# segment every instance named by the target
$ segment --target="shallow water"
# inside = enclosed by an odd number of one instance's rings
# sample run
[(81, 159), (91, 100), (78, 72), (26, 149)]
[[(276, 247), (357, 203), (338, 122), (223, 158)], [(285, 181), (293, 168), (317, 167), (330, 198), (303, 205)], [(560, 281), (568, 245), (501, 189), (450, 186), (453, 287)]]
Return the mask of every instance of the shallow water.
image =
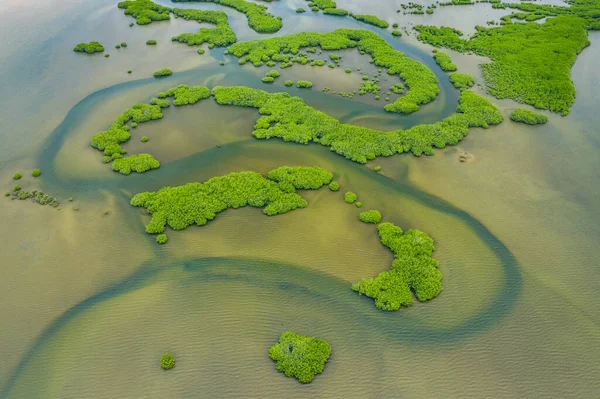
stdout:
[[(387, 130), (440, 120), (454, 111), (458, 95), (430, 57), (430, 47), (416, 42), (413, 34), (401, 38), (353, 20), (293, 11), (306, 2), (282, 0), (268, 7), (283, 18), (282, 34), (311, 30), (326, 31), (339, 27), (363, 27), (379, 33), (397, 48), (427, 64), (437, 74), (442, 92), (436, 101), (411, 116), (387, 115), (382, 102), (366, 96), (349, 100), (319, 91), (326, 85), (337, 91), (359, 87), (360, 75), (342, 71), (347, 66), (373, 74), (374, 68), (354, 51), (343, 51), (342, 67), (331, 70), (297, 66), (285, 70), (273, 86), (259, 82), (267, 68), (239, 67), (235, 59), (213, 49), (199, 57), (194, 47), (169, 42), (172, 34), (199, 29), (198, 23), (179, 20), (129, 28), (130, 19), (109, 0), (83, 4), (74, 1), (40, 2), (27, 8), (12, 0), (0, 6), (5, 21), (0, 34), (8, 39), (0, 51), (1, 88), (0, 107), (0, 178), (8, 191), (15, 171), (25, 172), (20, 184), (27, 189), (38, 187), (62, 198), (61, 210), (11, 200), (2, 201), (0, 305), (1, 335), (0, 397), (308, 397), (596, 397), (600, 379), (600, 312), (593, 304), (600, 282), (596, 249), (600, 236), (599, 142), (597, 132), (599, 33), (589, 34), (592, 45), (580, 54), (572, 74), (579, 94), (568, 117), (551, 116), (546, 126), (529, 127), (507, 121), (514, 102), (496, 100), (507, 120), (491, 129), (473, 129), (465, 140), (430, 157), (399, 155), (359, 166), (318, 145), (300, 145), (251, 137), (257, 110), (218, 106), (211, 98), (192, 106), (166, 109), (164, 119), (139, 125), (126, 147), (130, 152), (149, 151), (161, 161), (162, 168), (142, 175), (121, 176), (100, 162), (101, 154), (88, 145), (92, 134), (106, 128), (123, 109), (177, 84), (244, 85), (302, 96), (307, 103), (345, 122)], [(332, 171), (342, 187), (336, 194), (326, 189), (302, 193), (310, 206), (271, 218), (252, 208), (225, 211), (207, 225), (169, 233), (169, 244), (160, 247), (143, 231), (149, 215), (128, 203), (132, 194), (243, 170), (267, 171), (280, 165), (319, 165)], [(393, 255), (379, 243), (375, 227), (358, 222), (358, 209), (342, 201), (345, 190), (357, 192), (364, 209), (379, 209), (386, 219), (403, 227), (423, 229), (434, 239), (445, 290), (436, 300), (385, 314), (350, 290), (351, 283), (389, 268)], [(323, 374), (306, 386), (277, 373), (266, 349), (286, 330), (323, 337), (331, 343), (334, 352)], [(438, 8), (433, 16), (395, 16), (395, 4), (338, 1), (338, 7), (386, 16), (389, 22), (447, 24), (467, 32), (495, 17), (489, 5)], [(176, 6), (225, 10), (240, 40), (262, 37), (248, 28), (245, 16), (231, 9), (205, 3)], [(112, 57), (73, 54), (74, 43), (99, 39)], [(460, 70), (475, 74), (482, 59), (451, 53)], [(167, 350), (175, 355), (178, 367), (165, 374), (158, 366), (157, 358)], [(312, 92), (282, 86), (285, 79), (310, 79), (316, 84)], [(167, 79), (151, 79), (152, 70), (169, 65), (176, 73)], [(458, 162), (458, 150), (468, 151), (475, 159), (465, 165)], [(43, 176), (34, 180), (27, 171), (40, 166)], [(125, 50), (112, 48), (121, 40), (130, 44)], [(151, 37), (158, 40), (156, 48), (143, 44)], [(141, 134), (151, 137), (149, 143), (139, 143)], [(381, 164), (379, 174), (370, 168)]]

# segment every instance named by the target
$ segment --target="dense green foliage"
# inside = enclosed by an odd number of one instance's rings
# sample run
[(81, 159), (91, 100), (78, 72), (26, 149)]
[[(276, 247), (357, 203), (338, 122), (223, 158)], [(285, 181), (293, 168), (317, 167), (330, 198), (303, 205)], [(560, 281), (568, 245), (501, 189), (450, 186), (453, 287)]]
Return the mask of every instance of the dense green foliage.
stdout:
[(338, 181), (332, 181), (329, 185), (329, 189), (332, 191), (338, 191), (340, 186)]
[(312, 82), (305, 80), (298, 80), (296, 83), (296, 87), (301, 88), (312, 88), (313, 84)]
[(193, 224), (201, 226), (214, 218), (216, 214), (228, 208), (237, 208), (248, 206), (263, 208), (263, 213), (269, 216), (285, 213), (298, 208), (307, 207), (307, 201), (297, 193), (295, 189), (317, 189), (331, 181), (332, 173), (318, 167), (289, 167), (285, 166), (270, 171), (267, 179), (258, 173), (249, 171), (230, 174), (212, 178), (203, 183), (190, 183), (176, 187), (165, 187), (155, 192), (145, 192), (137, 194), (131, 199), (131, 206), (145, 207), (153, 217), (146, 226), (146, 232), (153, 234), (163, 233), (167, 224), (174, 230), (182, 230)]
[(159, 244), (165, 244), (168, 240), (168, 239), (167, 235), (163, 233), (164, 234), (158, 234), (156, 237), (156, 242)]
[(483, 75), (487, 83), (487, 89), (490, 94), (498, 98), (510, 98), (516, 101), (529, 104), (541, 109), (547, 109), (567, 115), (575, 98), (575, 88), (570, 78), (570, 70), (577, 56), (589, 43), (586, 30), (587, 24), (586, 20), (577, 17), (564, 15), (549, 19), (542, 23), (510, 23), (494, 28), (477, 27), (477, 32), (468, 40), (463, 39), (461, 32), (448, 27), (416, 26), (415, 29), (419, 31), (418, 39), (436, 46), (445, 47), (464, 52), (471, 51), (490, 58), (493, 62), (482, 65)]
[(281, 20), (268, 13), (266, 6), (251, 1), (241, 0), (171, 0), (174, 2), (187, 2), (191, 1), (198, 2), (207, 2), (214, 3), (233, 8), (245, 14), (248, 19), (248, 25), (257, 32), (262, 33), (273, 33), (279, 31), (282, 26)]
[(303, 8), (301, 7), (297, 7), (299, 8), (296, 8), (296, 13), (303, 13), (307, 11)]
[(288, 93), (270, 93), (260, 90), (241, 86), (225, 87), (218, 86), (211, 91), (219, 104), (258, 108), (261, 115), (255, 125), (253, 135), (261, 140), (276, 137), (289, 141), (306, 144), (312, 141), (331, 148), (331, 150), (356, 162), (364, 163), (379, 156), (390, 156), (397, 153), (410, 152), (416, 155), (433, 155), (433, 147), (442, 148), (449, 144), (454, 145), (467, 135), (470, 127), (486, 127), (502, 122), (503, 118), (497, 107), (486, 99), (470, 91), (461, 91), (457, 113), (439, 122), (415, 126), (409, 129), (385, 132), (359, 126), (344, 124), (320, 111), (306, 105), (301, 98), (292, 96)]
[(272, 77), (270, 76), (266, 76), (262, 78), (262, 82), (266, 83), (270, 83), (274, 82), (275, 79)]
[(163, 68), (154, 72), (154, 77), (159, 77), (168, 76), (172, 75), (173, 72), (168, 68)]
[(146, 136), (142, 136), (141, 138), (141, 142), (143, 142), (144, 143), (149, 141), (149, 138)]
[(172, 41), (176, 41), (193, 45), (199, 45), (207, 42), (209, 45), (221, 47), (229, 45), (236, 42), (237, 38), (234, 32), (229, 25), (227, 14), (221, 11), (209, 10), (183, 9), (176, 8), (172, 10), (174, 14), (187, 20), (193, 20), (201, 23), (203, 22), (215, 24), (216, 28), (200, 28), (199, 32), (181, 34), (172, 38)]
[(309, 6), (312, 7), (317, 7), (317, 8), (322, 10), (329, 9), (335, 9), (337, 6), (336, 2), (332, 0), (306, 0), (309, 1)]
[(20, 180), (22, 177), (21, 173), (16, 173), (13, 175), (13, 179), (16, 180)]
[(346, 16), (349, 14), (347, 10), (343, 9), (335, 8), (328, 8), (323, 10), (323, 13), (328, 15), (341, 16)]
[(161, 366), (164, 370), (168, 370), (172, 369), (175, 365), (175, 359), (170, 353), (166, 353), (164, 354), (163, 354), (160, 360), (160, 364)]
[(123, 1), (118, 3), (118, 7), (124, 10), (125, 15), (130, 15), (136, 19), (137, 24), (142, 25), (149, 24), (154, 21), (166, 20), (170, 19), (170, 8), (155, 3), (150, 0), (132, 0), (130, 1)]
[(41, 173), (40, 169), (36, 169), (38, 168), (34, 169), (33, 168), (32, 175), (34, 177), (38, 177), (42, 174)]
[(394, 29), (395, 30), (391, 30), (393, 31), (391, 32), (393, 36), (400, 37), (402, 36), (402, 32), (400, 30)]
[(350, 204), (354, 203), (357, 199), (357, 195), (353, 192), (349, 191), (344, 194), (344, 200), (345, 202)]
[(104, 52), (104, 48), (103, 45), (96, 41), (93, 41), (89, 43), (79, 43), (79, 44), (75, 46), (73, 50), (76, 52), (85, 52), (89, 54), (92, 54), (98, 52)]
[(293, 85), (295, 83), (291, 80), (286, 80), (284, 83), (285, 86), (289, 87)]
[(453, 72), (457, 70), (457, 66), (453, 63), (452, 62), (451, 57), (447, 54), (442, 52), (436, 51), (433, 56), (436, 62), (441, 68), (443, 71), (448, 72)]
[(514, 121), (532, 125), (539, 124), (543, 124), (547, 122), (548, 118), (544, 115), (520, 108), (516, 108), (510, 115), (510, 119)]
[(452, 73), (449, 78), (454, 87), (458, 89), (466, 89), (472, 87), (476, 81), (472, 75), (465, 73), (460, 73)]
[(362, 212), (360, 213), (359, 218), (362, 222), (369, 223), (374, 223), (372, 224), (380, 223), (382, 219), (382, 217), (381, 213), (377, 210), (367, 210), (369, 211)]
[(292, 332), (285, 332), (281, 336), (277, 344), (271, 347), (269, 351), (270, 358), (275, 361), (277, 370), (284, 373), (289, 377), (295, 377), (300, 383), (310, 383), (316, 375), (322, 373), (331, 353), (331, 347), (328, 342), (320, 338), (310, 337), (299, 335)]
[(377, 308), (385, 310), (397, 310), (402, 306), (410, 306), (413, 301), (412, 290), (419, 301), (425, 301), (436, 297), (442, 291), (441, 280), (442, 276), (438, 268), (438, 262), (432, 256), (434, 249), (433, 240), (424, 232), (412, 229), (405, 232), (399, 227), (387, 222), (378, 225), (378, 232), (382, 243), (395, 253), (391, 269), (383, 272), (374, 278), (365, 279), (352, 285), (353, 290), (374, 299)]
[(154, 39), (150, 39), (146, 41), (146, 44), (149, 45), (156, 45), (157, 43), (158, 42)]
[(394, 49), (382, 38), (376, 34), (367, 30), (355, 29), (339, 29), (332, 32), (324, 33), (306, 32), (280, 37), (240, 42), (229, 46), (228, 51), (245, 62), (251, 62), (257, 67), (270, 60), (286, 64), (303, 57), (293, 57), (289, 54), (298, 54), (300, 48), (306, 47), (311, 48), (318, 46), (325, 50), (333, 50), (351, 48), (356, 48), (360, 51), (371, 55), (374, 64), (378, 66), (388, 68), (387, 73), (391, 75), (398, 75), (408, 88), (406, 95), (385, 106), (386, 111), (401, 113), (411, 113), (418, 110), (420, 104), (425, 104), (434, 100), (439, 93), (436, 76), (426, 66), (417, 61), (405, 56), (402, 52)]
[(156, 169), (160, 167), (159, 161), (155, 159), (152, 155), (148, 154), (141, 153), (115, 159), (112, 164), (112, 169), (124, 175), (128, 175), (132, 172), (142, 173), (152, 169)]
[(389, 27), (389, 25), (386, 21), (382, 20), (377, 17), (373, 15), (363, 14), (352, 14), (352, 18), (356, 19), (356, 20), (370, 24), (381, 28), (385, 29)]
[(399, 95), (404, 93), (404, 86), (402, 83), (399, 83), (395, 84), (390, 87), (390, 91), (396, 94), (400, 94)]

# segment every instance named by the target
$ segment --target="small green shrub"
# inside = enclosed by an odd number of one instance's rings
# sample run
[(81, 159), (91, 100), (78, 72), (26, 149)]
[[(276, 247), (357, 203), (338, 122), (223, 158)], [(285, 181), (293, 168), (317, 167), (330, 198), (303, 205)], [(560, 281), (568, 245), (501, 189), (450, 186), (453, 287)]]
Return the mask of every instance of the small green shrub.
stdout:
[(262, 81), (262, 82), (266, 83), (270, 83), (274, 82), (275, 79), (274, 78), (269, 76), (266, 76), (261, 79)]
[(337, 16), (346, 16), (350, 13), (346, 10), (337, 8), (326, 8), (328, 9), (324, 9), (323, 12), (325, 14)]
[(355, 203), (355, 205), (357, 208), (361, 208), (363, 206), (362, 202), (358, 201)]
[(14, 180), (18, 180), (22, 178), (22, 177), (21, 173), (15, 173), (13, 177)]
[(381, 166), (377, 165), (378, 166), (375, 166), (373, 170), (377, 172), (379, 172), (381, 170)]
[(146, 41), (146, 44), (149, 45), (156, 45), (157, 43), (158, 42), (154, 39), (150, 39)]
[(394, 29), (395, 30), (391, 30), (393, 31), (391, 32), (393, 36), (400, 37), (402, 36), (402, 32), (398, 30)]
[(127, 73), (130, 74), (132, 73), (132, 70), (128, 70)]
[(41, 173), (40, 169), (36, 169), (38, 168), (34, 169), (33, 168), (32, 175), (34, 177), (38, 177), (42, 174)]
[(398, 23), (393, 23), (392, 27), (394, 28), (398, 28)]
[(156, 242), (161, 245), (166, 243), (168, 240), (168, 239), (167, 235), (163, 233), (164, 234), (158, 234), (156, 237)]
[(339, 182), (335, 181), (332, 181), (329, 185), (329, 189), (332, 191), (338, 191), (340, 186), (339, 187)]
[(166, 353), (164, 354), (163, 354), (160, 360), (160, 364), (161, 366), (164, 370), (168, 370), (172, 369), (175, 365), (175, 359), (170, 353)]
[(119, 44), (115, 45), (116, 50), (117, 49), (120, 49), (122, 47), (120, 46), (122, 45)]
[(79, 44), (75, 46), (74, 51), (77, 52), (85, 52), (89, 54), (92, 54), (97, 52), (101, 52), (105, 51), (103, 45), (96, 41), (93, 41), (89, 43), (79, 43)]
[(354, 193), (350, 191), (347, 191), (344, 196), (344, 200), (345, 202), (350, 204), (354, 203), (357, 199), (357, 195)]
[(21, 186), (18, 184), (14, 186), (12, 190), (12, 191), (16, 193), (17, 192), (21, 190)]
[(313, 85), (312, 82), (304, 80), (298, 80), (296, 83), (296, 87), (301, 88), (312, 88)]
[(142, 136), (141, 138), (141, 142), (143, 142), (144, 143), (149, 141), (149, 138), (146, 136)]
[(382, 219), (382, 217), (381, 213), (377, 210), (371, 210), (360, 213), (359, 218), (362, 222), (369, 223), (380, 223)]
[(273, 345), (269, 351), (270, 358), (276, 362), (276, 369), (289, 377), (293, 377), (302, 383), (310, 383), (316, 375), (322, 373), (327, 362), (331, 354), (331, 346), (324, 340), (319, 338), (303, 336), (289, 331), (282, 334), (277, 344)]
[(197, 53), (201, 55), (205, 54), (205, 50), (203, 48), (199, 48), (197, 51)]
[(457, 73), (459, 72), (450, 74), (450, 81), (454, 86), (455, 88), (460, 89), (466, 89), (472, 87), (476, 81), (472, 75), (465, 73)]
[(346, 68), (345, 71), (347, 73), (351, 73), (352, 72), (351, 68)]
[(448, 72), (453, 72), (457, 70), (457, 66), (453, 63), (452, 62), (451, 58), (448, 54), (438, 51), (436, 51), (433, 56), (436, 62), (441, 68), (443, 71)]
[(172, 75), (173, 72), (168, 68), (163, 68), (154, 72), (154, 77), (161, 77), (168, 76)]
[(265, 76), (269, 77), (276, 78), (280, 77), (280, 72), (276, 70), (270, 70)]
[(296, 13), (303, 13), (307, 11), (303, 8), (300, 7), (296, 9)]
[(121, 42), (121, 47), (126, 48), (127, 47), (127, 43), (125, 42)]
[(517, 108), (510, 114), (510, 119), (514, 121), (532, 125), (539, 124), (543, 124), (547, 122), (548, 118), (544, 115), (540, 114), (521, 108)]
[(285, 86), (289, 87), (293, 85), (295, 83), (291, 80), (286, 80), (284, 83)]
[(106, 58), (110, 57), (110, 53), (109, 55), (108, 53), (103, 56)]
[(220, 61), (219, 65), (220, 63), (220, 66), (224, 66), (225, 64), (225, 62), (224, 61)]
[(129, 26), (132, 27), (134, 26), (134, 23), (132, 22), (130, 22)]

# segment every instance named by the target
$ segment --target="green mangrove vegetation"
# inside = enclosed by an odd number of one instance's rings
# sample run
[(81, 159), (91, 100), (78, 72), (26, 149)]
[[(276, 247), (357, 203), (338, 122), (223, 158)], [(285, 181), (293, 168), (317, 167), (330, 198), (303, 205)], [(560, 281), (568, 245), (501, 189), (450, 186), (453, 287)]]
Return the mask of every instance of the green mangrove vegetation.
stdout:
[(33, 189), (35, 190), (29, 191), (23, 190), (20, 185), (16, 184), (10, 192), (5, 193), (5, 197), (10, 197), (11, 200), (30, 200), (40, 205), (48, 205), (56, 208), (60, 205), (60, 201), (57, 198), (45, 193), (41, 190)]
[(268, 139), (274, 137), (303, 144), (316, 142), (355, 162), (363, 163), (380, 156), (389, 156), (404, 152), (411, 152), (416, 155), (433, 155), (433, 147), (442, 148), (449, 144), (454, 145), (467, 135), (469, 127), (480, 127), (485, 128), (502, 122), (503, 118), (497, 107), (486, 99), (468, 90), (462, 91), (456, 113), (439, 122), (415, 126), (409, 129), (384, 132), (364, 127), (344, 124), (320, 111), (306, 105), (301, 98), (292, 96), (288, 93), (269, 93), (261, 90), (239, 86), (226, 87), (218, 86), (211, 91), (218, 104), (258, 108), (261, 115), (254, 127), (253, 135), (260, 139)]
[(104, 46), (100, 43), (96, 41), (91, 41), (93, 42), (85, 43), (83, 42), (78, 44), (74, 47), (73, 51), (78, 52), (84, 52), (90, 54), (92, 54), (98, 52), (104, 52)]
[(163, 354), (160, 360), (161, 369), (168, 370), (172, 369), (175, 365), (175, 359), (170, 353), (166, 353), (164, 354)]
[(517, 108), (511, 113), (510, 118), (512, 121), (519, 122), (531, 125), (542, 124), (546, 123), (549, 119), (544, 115), (520, 108)]
[(367, 210), (369, 211), (361, 212), (359, 215), (359, 220), (366, 223), (371, 223), (376, 224), (381, 222), (382, 218), (382, 217), (381, 213), (377, 210)]
[(268, 12), (266, 6), (251, 1), (241, 0), (171, 0), (174, 2), (203, 2), (219, 4), (223, 6), (234, 8), (236, 10), (245, 14), (248, 20), (248, 25), (257, 32), (262, 33), (273, 33), (279, 31), (282, 26), (281, 20)]
[(167, 235), (163, 233), (164, 234), (158, 234), (156, 237), (156, 242), (161, 245), (166, 243), (168, 240), (168, 239)]
[(38, 177), (42, 174), (41, 173), (40, 169), (35, 168), (34, 170), (33, 168), (32, 175), (34, 177)]
[[(129, 1), (123, 1), (118, 3), (118, 8), (124, 9), (124, 15), (129, 15), (136, 19), (136, 23), (139, 25), (145, 25), (155, 21), (169, 20), (171, 8), (157, 4), (150, 0), (131, 0)], [(129, 26), (133, 26), (132, 22)]]
[(341, 16), (348, 16), (349, 12), (348, 11), (344, 9), (334, 8), (328, 8), (323, 10), (323, 13), (328, 15)]
[(377, 277), (365, 279), (352, 285), (352, 289), (360, 294), (374, 299), (376, 307), (383, 310), (397, 310), (402, 306), (410, 306), (413, 301), (412, 291), (419, 301), (426, 301), (439, 295), (442, 290), (441, 280), (442, 276), (438, 268), (438, 261), (433, 258), (432, 254), (435, 248), (432, 239), (424, 232), (412, 229), (405, 232), (399, 227), (391, 223), (386, 222), (378, 225), (378, 231), (382, 244), (390, 249), (395, 254), (391, 269), (380, 273)]
[(310, 383), (316, 375), (322, 373), (327, 362), (331, 354), (331, 347), (328, 342), (320, 338), (311, 337), (300, 335), (289, 331), (282, 334), (278, 342), (269, 349), (269, 357), (276, 362), (276, 369), (289, 377), (293, 377), (302, 383)]
[(204, 225), (218, 214), (228, 208), (237, 208), (248, 206), (263, 208), (263, 214), (270, 216), (285, 213), (298, 208), (305, 208), (308, 202), (295, 191), (301, 189), (317, 189), (332, 182), (333, 174), (320, 167), (285, 166), (270, 171), (267, 179), (257, 172), (245, 171), (212, 178), (203, 183), (190, 183), (175, 187), (165, 187), (155, 192), (144, 192), (136, 194), (130, 201), (132, 206), (143, 207), (153, 216), (146, 226), (146, 232), (152, 234), (164, 233), (166, 225), (175, 230), (182, 230), (193, 224), (200, 226)]
[(475, 80), (473, 76), (469, 74), (465, 73), (459, 73), (458, 72), (450, 74), (449, 78), (454, 87), (458, 89), (467, 89), (471, 87), (475, 84)]
[(477, 27), (476, 33), (468, 39), (464, 39), (461, 32), (452, 28), (417, 25), (414, 29), (419, 32), (418, 39), (438, 47), (445, 47), (464, 52), (471, 52), (491, 58), (492, 62), (481, 65), (488, 93), (499, 99), (509, 98), (519, 102), (529, 104), (539, 109), (545, 109), (567, 115), (575, 99), (575, 87), (570, 78), (570, 71), (578, 54), (590, 43), (587, 36), (588, 20), (567, 14), (547, 19), (544, 23), (510, 23), (497, 27)]
[(193, 20), (199, 23), (205, 22), (215, 24), (215, 28), (200, 28), (199, 32), (181, 34), (172, 38), (172, 41), (177, 41), (182, 43), (186, 43), (191, 46), (207, 43), (211, 46), (223, 47), (236, 42), (237, 38), (234, 32), (229, 25), (227, 14), (223, 11), (207, 10), (185, 9), (176, 8), (172, 10), (174, 14), (187, 20)]
[(154, 39), (148, 39), (146, 42), (147, 45), (156, 45), (157, 43), (158, 42)]
[(296, 87), (301, 88), (312, 88), (313, 84), (311, 81), (303, 80), (298, 80), (296, 83)]
[(331, 191), (338, 191), (340, 186), (338, 181), (332, 181), (328, 186)]
[(361, 52), (371, 55), (374, 64), (378, 66), (388, 68), (387, 73), (391, 75), (397, 75), (404, 83), (408, 89), (405, 95), (390, 103), (385, 106), (386, 111), (409, 114), (418, 110), (420, 104), (425, 104), (434, 100), (439, 93), (436, 77), (431, 70), (419, 62), (408, 57), (392, 47), (382, 38), (376, 34), (367, 30), (357, 29), (338, 29), (332, 32), (323, 33), (309, 32), (299, 33), (281, 37), (262, 39), (236, 43), (228, 47), (229, 53), (241, 59), (243, 63), (252, 62), (254, 66), (259, 66), (268, 61), (280, 62), (284, 65), (289, 66), (293, 63), (302, 60), (308, 60), (307, 56), (301, 57), (300, 48), (309, 48), (320, 47), (325, 50), (335, 50), (351, 48), (356, 48)]
[(373, 15), (365, 14), (352, 14), (351, 16), (355, 19), (362, 22), (376, 26), (380, 28), (385, 29), (389, 27), (389, 25), (386, 21), (382, 20), (377, 17)]
[(344, 201), (349, 204), (350, 204), (354, 203), (357, 199), (357, 195), (353, 192), (349, 191), (344, 194)]
[(15, 173), (13, 176), (13, 180), (20, 180), (22, 178), (22, 174), (20, 173)]
[(161, 77), (168, 76), (172, 75), (173, 72), (168, 68), (163, 68), (154, 72), (154, 77)]
[(448, 54), (435, 50), (433, 58), (434, 58), (436, 62), (444, 72), (453, 72), (457, 70), (457, 66), (452, 62), (451, 58)]

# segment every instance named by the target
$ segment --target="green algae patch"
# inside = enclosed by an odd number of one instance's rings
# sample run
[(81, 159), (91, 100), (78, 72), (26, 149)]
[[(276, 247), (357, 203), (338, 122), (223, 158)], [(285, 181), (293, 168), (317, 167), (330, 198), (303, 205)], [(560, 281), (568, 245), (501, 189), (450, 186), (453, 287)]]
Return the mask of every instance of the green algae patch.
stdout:
[(328, 342), (320, 338), (304, 336), (289, 331), (282, 334), (277, 344), (273, 345), (269, 351), (270, 358), (276, 362), (276, 369), (289, 377), (293, 377), (302, 383), (310, 383), (317, 374), (321, 374), (331, 354), (331, 347)]
[(361, 212), (359, 216), (359, 220), (366, 223), (371, 223), (376, 224), (381, 222), (382, 218), (382, 217), (381, 213), (377, 210), (367, 210), (369, 211)]
[(431, 256), (435, 248), (432, 239), (425, 233), (419, 230), (412, 229), (405, 232), (399, 227), (391, 223), (386, 222), (378, 225), (378, 231), (382, 244), (390, 249), (395, 254), (391, 269), (380, 273), (377, 277), (364, 279), (352, 285), (353, 290), (374, 300), (377, 308), (390, 311), (398, 310), (402, 306), (410, 306), (413, 302), (413, 292), (417, 299), (422, 302), (434, 298), (440, 294), (442, 290), (441, 280), (443, 276), (438, 269), (438, 261)]
[(160, 364), (162, 369), (167, 370), (174, 368), (175, 364), (175, 359), (170, 353), (167, 353), (163, 354), (160, 360)]
[(512, 121), (519, 122), (531, 125), (542, 124), (546, 123), (549, 119), (544, 115), (520, 108), (517, 108), (511, 113), (510, 118)]
[(129, 15), (136, 19), (136, 23), (139, 25), (144, 25), (149, 24), (155, 21), (170, 20), (170, 8), (155, 3), (149, 0), (133, 0), (131, 1), (123, 1), (118, 3), (118, 8), (124, 9), (125, 15)]
[(449, 78), (454, 87), (461, 90), (463, 89), (467, 89), (471, 87), (475, 84), (475, 80), (473, 76), (469, 74), (465, 73), (457, 73), (459, 72), (450, 74)]
[(467, 40), (463, 38), (461, 32), (452, 28), (417, 25), (414, 29), (419, 32), (418, 39), (438, 47), (444, 47), (463, 52), (473, 52), (479, 55), (489, 57), (493, 62), (481, 64), (483, 76), (487, 84), (487, 92), (498, 99), (509, 98), (519, 102), (529, 104), (539, 109), (545, 109), (567, 115), (575, 99), (576, 89), (570, 78), (570, 71), (578, 54), (590, 44), (586, 32), (587, 23), (585, 19), (572, 16), (562, 15), (548, 20), (543, 23), (509, 23), (499, 27), (489, 28), (478, 26), (475, 34)]
[(191, 46), (206, 43), (210, 46), (214, 46), (221, 47), (229, 45), (236, 42), (237, 38), (234, 32), (229, 25), (227, 14), (222, 11), (210, 10), (182, 9), (176, 8), (172, 10), (176, 16), (184, 18), (186, 20), (193, 20), (199, 23), (210, 23), (215, 24), (215, 28), (202, 28), (197, 32), (181, 34), (172, 38), (172, 41), (186, 43)]
[(83, 42), (78, 44), (74, 47), (73, 51), (78, 52), (84, 52), (89, 54), (93, 54), (99, 52), (104, 52), (104, 46), (100, 43), (96, 41), (91, 41), (93, 42), (85, 43)]
[(131, 206), (144, 207), (153, 216), (146, 226), (146, 232), (152, 234), (163, 233), (167, 225), (175, 230), (182, 230), (193, 224), (200, 226), (215, 218), (217, 214), (229, 208), (238, 208), (248, 206), (262, 208), (265, 215), (272, 216), (285, 213), (300, 208), (305, 208), (308, 204), (304, 198), (296, 193), (296, 189), (317, 189), (329, 183), (333, 177), (331, 173), (319, 167), (297, 167), (284, 166), (268, 172), (268, 179), (258, 173), (250, 171), (240, 172), (212, 178), (203, 183), (190, 183), (175, 187), (165, 187), (155, 192), (145, 192), (137, 194), (130, 200)]
[(259, 33), (273, 33), (279, 31), (282, 26), (281, 20), (268, 12), (266, 6), (251, 1), (239, 0), (171, 0), (174, 2), (203, 2), (219, 4), (223, 6), (234, 8), (236, 10), (245, 14), (248, 20), (249, 27)]
[[(405, 95), (385, 106), (385, 111), (408, 114), (418, 110), (420, 104), (426, 104), (434, 100), (439, 93), (437, 79), (431, 70), (421, 63), (408, 57), (392, 47), (380, 36), (370, 31), (361, 29), (338, 29), (332, 32), (321, 33), (313, 32), (304, 32), (280, 37), (254, 40), (236, 43), (228, 47), (229, 53), (243, 60), (243, 63), (250, 62), (257, 67), (268, 61), (278, 62), (289, 67), (293, 62), (306, 63), (310, 59), (298, 51), (303, 48), (309, 48), (320, 47), (324, 50), (335, 50), (351, 48), (356, 48), (361, 52), (369, 54), (375, 65), (387, 68), (388, 75), (397, 75), (404, 83), (408, 89)], [(315, 60), (313, 65), (318, 65)]]

